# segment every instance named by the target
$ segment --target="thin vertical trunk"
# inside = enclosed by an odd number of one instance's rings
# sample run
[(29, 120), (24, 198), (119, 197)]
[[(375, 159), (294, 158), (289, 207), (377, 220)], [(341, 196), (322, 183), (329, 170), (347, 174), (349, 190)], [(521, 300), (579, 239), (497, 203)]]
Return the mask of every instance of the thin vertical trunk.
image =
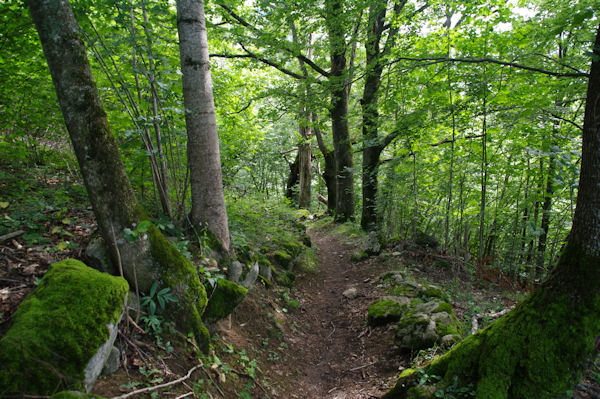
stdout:
[(554, 192), (553, 188), (554, 170), (555, 167), (554, 162), (554, 156), (551, 154), (549, 161), (547, 176), (546, 187), (544, 198), (544, 202), (542, 206), (542, 214), (541, 227), (542, 233), (539, 238), (538, 245), (538, 251), (537, 270), (538, 274), (544, 269), (544, 263), (550, 220), (550, 216), (552, 204), (552, 197)]
[(483, 112), (482, 135), (481, 141), (482, 149), (481, 164), (480, 169), (481, 179), (480, 181), (481, 193), (479, 223), (479, 260), (483, 262), (485, 254), (484, 248), (485, 226), (486, 199), (487, 183), (487, 87), (486, 68), (484, 65), (483, 80), (484, 87), (483, 100)]
[(166, 161), (162, 143), (161, 132), (159, 121), (160, 117), (158, 111), (158, 101), (155, 82), (156, 75), (155, 71), (154, 56), (152, 46), (152, 40), (147, 13), (145, 6), (145, 2), (142, 2), (142, 10), (144, 22), (143, 26), (146, 37), (146, 42), (149, 55), (148, 58), (148, 80), (149, 80), (152, 105), (153, 126), (155, 135), (156, 147), (158, 154), (159, 173), (158, 184), (158, 190), (161, 204), (163, 211), (172, 220), (172, 215), (168, 190), (168, 183)]
[(231, 250), (231, 244), (223, 189), (219, 146), (214, 105), (212, 81), (210, 70), (208, 44), (203, 0), (177, 0), (177, 25), (180, 42), (180, 55), (181, 61), (186, 125), (188, 136), (188, 160), (190, 171), (192, 198), (191, 220), (195, 227), (206, 228), (228, 254)]

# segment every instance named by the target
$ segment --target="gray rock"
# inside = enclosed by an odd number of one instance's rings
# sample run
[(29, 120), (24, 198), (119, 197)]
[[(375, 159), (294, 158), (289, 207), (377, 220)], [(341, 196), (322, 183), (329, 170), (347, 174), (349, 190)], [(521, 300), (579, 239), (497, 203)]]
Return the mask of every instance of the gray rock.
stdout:
[(121, 353), (119, 349), (115, 346), (113, 346), (107, 359), (102, 370), (102, 375), (110, 375), (116, 372), (120, 368), (121, 360)]
[(94, 233), (87, 246), (85, 250), (85, 263), (89, 266), (101, 271), (103, 271), (114, 275), (116, 271), (109, 260), (107, 252), (104, 246), (104, 242), (98, 233)]
[(252, 267), (247, 273), (245, 279), (239, 284), (246, 288), (250, 288), (255, 282), (259, 274), (259, 266), (257, 262), (255, 262)]
[[(100, 347), (96, 353), (89, 361), (84, 370), (84, 378), (83, 382), (86, 392), (90, 393), (96, 380), (100, 375), (104, 367), (104, 366), (111, 354), (118, 331), (118, 326), (123, 316), (126, 307), (124, 307), (118, 322), (114, 324), (110, 323), (107, 326), (110, 332), (108, 340), (102, 345)], [(125, 300), (125, 305), (127, 302), (127, 297)]]
[(272, 278), (272, 272), (271, 265), (263, 263), (259, 263), (259, 275), (265, 279), (266, 280), (270, 281)]
[(376, 232), (374, 231), (370, 231), (366, 242), (363, 246), (363, 251), (368, 254), (371, 255), (376, 255), (380, 253), (381, 251), (381, 243), (380, 243)]
[(235, 261), (229, 266), (228, 271), (228, 279), (234, 282), (238, 283), (243, 271), (244, 267), (244, 266), (240, 261)]
[(350, 299), (355, 299), (358, 295), (358, 291), (355, 287), (351, 287), (351, 288), (346, 289), (342, 294), (345, 298)]

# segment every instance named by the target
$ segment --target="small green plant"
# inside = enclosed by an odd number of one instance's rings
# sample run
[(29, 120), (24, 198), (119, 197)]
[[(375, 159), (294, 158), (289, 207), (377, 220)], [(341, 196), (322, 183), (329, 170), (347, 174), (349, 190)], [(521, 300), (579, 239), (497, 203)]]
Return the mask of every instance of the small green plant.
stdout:
[[(140, 317), (141, 320), (154, 336), (156, 339), (158, 344), (162, 346), (160, 335), (163, 331), (165, 326), (173, 324), (166, 321), (160, 313), (165, 310), (167, 303), (177, 303), (177, 298), (173, 295), (168, 287), (158, 290), (158, 282), (154, 282), (148, 295), (143, 297), (140, 302), (146, 313)], [(167, 343), (167, 350), (172, 348), (169, 341)]]

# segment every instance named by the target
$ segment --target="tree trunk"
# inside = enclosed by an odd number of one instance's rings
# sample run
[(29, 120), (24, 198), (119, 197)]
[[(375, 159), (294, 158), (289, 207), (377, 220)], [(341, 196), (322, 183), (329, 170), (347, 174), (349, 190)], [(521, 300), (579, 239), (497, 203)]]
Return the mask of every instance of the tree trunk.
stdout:
[[(148, 293), (153, 283), (158, 280), (161, 286), (171, 287), (174, 293), (179, 299), (179, 309), (172, 312), (181, 327), (193, 332), (203, 350), (208, 351), (210, 339), (201, 319), (207, 301), (206, 293), (195, 268), (151, 223), (146, 222), (143, 231), (137, 231), (138, 223), (147, 219), (136, 198), (125, 171), (116, 142), (113, 136), (92, 75), (85, 48), (79, 34), (79, 29), (68, 0), (29, 0), (28, 5), (37, 29), (53, 80), (57, 96), (101, 234), (107, 246), (113, 264), (121, 266), (123, 274), (130, 284), (139, 288), (141, 292)], [(138, 240), (133, 240), (125, 233), (129, 230), (138, 232)], [(187, 288), (184, 292), (181, 287)]]
[(311, 201), (311, 149), (310, 142), (304, 142), (299, 145), (298, 150), (299, 172), (299, 181), (298, 204), (299, 208), (310, 209)]
[(345, 86), (347, 70), (346, 59), (347, 45), (345, 39), (345, 28), (343, 22), (344, 14), (342, 0), (326, 0), (326, 6), (327, 14), (326, 21), (330, 44), (331, 71), (329, 81), (331, 88), (331, 104), (330, 115), (332, 123), (332, 131), (335, 161), (336, 165), (336, 191), (335, 218), (338, 223), (354, 219), (354, 188), (353, 183), (354, 177), (352, 153), (348, 123), (348, 98), (349, 94)]
[(291, 201), (295, 203), (298, 199), (298, 185), (300, 176), (299, 163), (299, 152), (295, 158), (294, 162), (289, 164), (290, 172), (287, 181), (286, 186), (285, 197)]
[(188, 161), (190, 170), (192, 201), (191, 220), (195, 227), (205, 229), (215, 238), (226, 253), (231, 253), (231, 244), (224, 197), (219, 147), (210, 68), (207, 35), (204, 13), (204, 0), (177, 0), (177, 24), (180, 42), (180, 54), (183, 77), (183, 90), (186, 125), (188, 137)]
[[(426, 374), (443, 376), (442, 385), (449, 385), (456, 377), (462, 385), (474, 384), (476, 399), (512, 398), (556, 398), (575, 385), (579, 380), (586, 362), (595, 351), (597, 338), (600, 334), (600, 192), (597, 188), (600, 184), (600, 25), (596, 36), (585, 109), (579, 191), (572, 229), (557, 266), (546, 281), (512, 311), (482, 331), (469, 337), (426, 367)], [(397, 385), (383, 398), (400, 398), (413, 397), (424, 389), (418, 385), (421, 374), (411, 369), (402, 373)], [(420, 397), (432, 397), (432, 393)]]
[[(325, 181), (327, 192), (327, 201), (328, 211), (331, 215), (335, 213), (336, 199), (336, 185), (335, 162), (334, 152), (325, 145), (321, 132), (316, 125), (312, 128), (318, 141), (318, 146), (323, 156), (325, 164), (322, 176)], [(316, 124), (317, 120), (315, 113), (312, 117), (314, 123)]]

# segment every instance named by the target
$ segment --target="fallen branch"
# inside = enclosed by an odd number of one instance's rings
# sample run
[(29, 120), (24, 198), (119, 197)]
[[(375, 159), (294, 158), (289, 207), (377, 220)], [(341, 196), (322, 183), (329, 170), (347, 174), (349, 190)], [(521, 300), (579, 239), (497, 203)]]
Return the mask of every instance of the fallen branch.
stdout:
[(499, 312), (480, 313), (472, 317), (472, 325), (471, 334), (475, 334), (478, 331), (479, 327), (479, 319), (481, 319), (485, 317), (488, 317), (494, 319), (498, 318), (506, 314), (511, 311), (514, 307), (514, 305)]
[(186, 375), (176, 380), (171, 381), (167, 383), (162, 384), (150, 387), (148, 387), (134, 391), (128, 393), (120, 396), (114, 397), (111, 399), (124, 399), (132, 396), (141, 394), (151, 392), (174, 385), (178, 384), (190, 378), (193, 372), (197, 370), (198, 368), (203, 367), (203, 363), (199, 365), (197, 365), (190, 369)]
[(25, 231), (23, 230), (18, 230), (14, 232), (13, 232), (0, 236), (0, 242), (6, 241), (6, 240), (17, 237), (25, 233)]
[(360, 366), (350, 369), (349, 371), (356, 371), (373, 365), (377, 363), (377, 361), (376, 361)]

